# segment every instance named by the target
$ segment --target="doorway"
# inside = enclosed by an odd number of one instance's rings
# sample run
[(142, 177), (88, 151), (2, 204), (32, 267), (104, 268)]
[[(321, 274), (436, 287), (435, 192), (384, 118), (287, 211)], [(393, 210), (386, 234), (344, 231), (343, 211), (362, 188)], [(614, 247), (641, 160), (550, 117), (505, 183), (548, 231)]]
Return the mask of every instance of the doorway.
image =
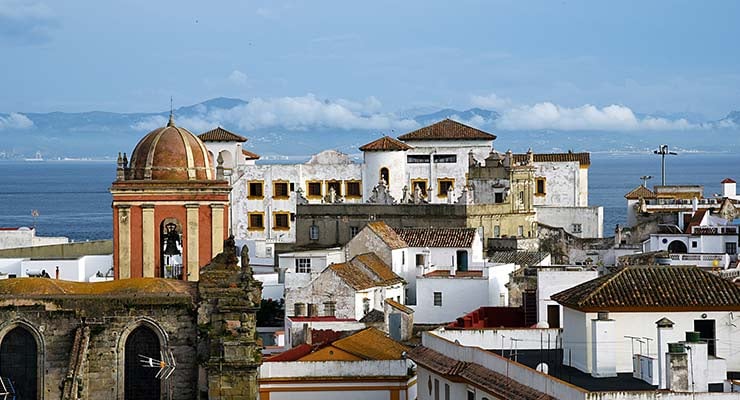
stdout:
[(467, 271), (468, 271), (468, 252), (465, 250), (457, 250), (456, 254), (457, 270), (462, 272)]
[(560, 328), (560, 305), (547, 305), (547, 321), (550, 328)]
[(708, 346), (708, 354), (711, 356), (716, 356), (716, 327), (715, 320), (705, 319), (700, 320), (694, 320), (694, 331), (699, 332), (700, 334), (700, 340), (707, 342)]
[(144, 367), (140, 360), (142, 356), (157, 359), (161, 359), (159, 339), (154, 331), (147, 327), (143, 326), (139, 326), (130, 333), (126, 340), (125, 349), (124, 390), (124, 398), (127, 400), (159, 400), (161, 396), (161, 387), (160, 380), (155, 376), (159, 370), (155, 368)]
[(0, 376), (10, 379), (16, 390), (16, 400), (37, 399), (38, 379), (38, 353), (37, 344), (31, 332), (21, 327), (16, 327), (8, 332), (3, 338), (0, 347)]

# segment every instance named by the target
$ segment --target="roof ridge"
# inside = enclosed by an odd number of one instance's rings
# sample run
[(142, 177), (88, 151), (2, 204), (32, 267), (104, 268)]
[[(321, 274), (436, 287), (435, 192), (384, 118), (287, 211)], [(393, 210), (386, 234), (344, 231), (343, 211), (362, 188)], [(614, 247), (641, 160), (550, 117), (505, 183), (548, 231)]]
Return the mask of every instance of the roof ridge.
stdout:
[(595, 290), (593, 290), (578, 303), (576, 303), (580, 306), (585, 303), (589, 300), (604, 288), (607, 284), (611, 282), (627, 270), (630, 267), (624, 267), (609, 275), (605, 275), (606, 279), (605, 279), (599, 284)]

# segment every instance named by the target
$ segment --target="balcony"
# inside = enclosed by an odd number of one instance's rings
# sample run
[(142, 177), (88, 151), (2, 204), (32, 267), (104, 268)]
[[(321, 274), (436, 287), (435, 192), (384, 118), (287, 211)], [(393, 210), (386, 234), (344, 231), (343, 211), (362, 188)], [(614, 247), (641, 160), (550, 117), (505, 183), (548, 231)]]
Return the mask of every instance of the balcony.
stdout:
[(721, 253), (690, 253), (684, 254), (674, 253), (670, 255), (670, 265), (694, 265), (703, 268), (713, 268), (726, 269), (729, 267), (731, 260), (729, 255)]
[(691, 235), (738, 235), (738, 226), (694, 226), (691, 230)]

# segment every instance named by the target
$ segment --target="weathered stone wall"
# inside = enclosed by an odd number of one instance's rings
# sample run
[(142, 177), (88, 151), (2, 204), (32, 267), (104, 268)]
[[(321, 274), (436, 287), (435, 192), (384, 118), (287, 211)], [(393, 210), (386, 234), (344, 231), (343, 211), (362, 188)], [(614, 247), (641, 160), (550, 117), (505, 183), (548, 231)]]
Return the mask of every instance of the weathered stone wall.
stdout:
[(0, 331), (3, 335), (18, 324), (38, 335), (40, 358), (43, 363), (43, 399), (61, 399), (61, 386), (68, 371), (69, 361), (76, 329), (86, 324), (90, 327), (90, 339), (83, 370), (80, 394), (82, 399), (123, 399), (124, 379), (123, 370), (126, 338), (131, 331), (141, 325), (148, 326), (160, 336), (160, 345), (172, 351), (178, 367), (168, 382), (162, 382), (162, 394), (171, 393), (171, 399), (194, 399), (197, 395), (196, 391), (197, 373), (196, 346), (197, 330), (192, 302), (189, 297), (172, 297), (168, 299), (120, 298), (93, 297), (77, 298), (56, 296), (48, 299), (3, 299), (0, 303)]

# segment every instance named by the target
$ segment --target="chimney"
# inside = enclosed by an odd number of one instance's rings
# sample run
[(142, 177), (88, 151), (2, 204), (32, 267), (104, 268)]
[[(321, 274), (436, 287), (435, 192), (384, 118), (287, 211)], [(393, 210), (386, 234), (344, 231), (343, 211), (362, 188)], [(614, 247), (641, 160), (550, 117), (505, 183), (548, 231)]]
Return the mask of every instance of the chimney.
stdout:
[(685, 347), (682, 343), (668, 343), (668, 352), (665, 356), (666, 360), (667, 374), (667, 389), (674, 392), (689, 392), (689, 382), (688, 359)]
[(722, 197), (731, 198), (735, 198), (737, 194), (736, 193), (736, 183), (733, 179), (729, 178), (726, 178), (721, 182), (722, 186)]
[(668, 343), (669, 337), (672, 333), (674, 324), (671, 320), (665, 318), (656, 321), (657, 333), (657, 351), (658, 373), (658, 379), (659, 389), (667, 389), (667, 380), (666, 363), (667, 359), (665, 356), (668, 352)]
[(596, 378), (605, 377), (617, 377), (616, 354), (616, 347), (614, 344), (617, 342), (615, 321), (609, 318), (609, 313), (605, 311), (597, 312), (597, 319), (592, 319), (592, 362), (591, 375)]

